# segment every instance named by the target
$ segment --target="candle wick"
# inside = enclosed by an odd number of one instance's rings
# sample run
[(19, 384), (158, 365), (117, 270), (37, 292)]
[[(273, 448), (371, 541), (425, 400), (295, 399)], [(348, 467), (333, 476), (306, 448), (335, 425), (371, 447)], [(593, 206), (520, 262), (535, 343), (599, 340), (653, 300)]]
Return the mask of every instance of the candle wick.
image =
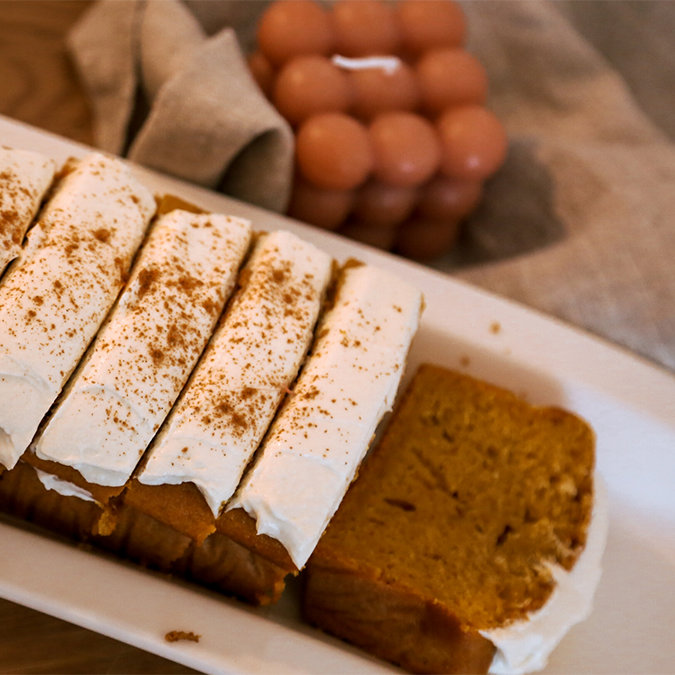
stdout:
[(392, 56), (378, 56), (351, 58), (340, 55), (332, 55), (331, 61), (337, 66), (349, 70), (360, 70), (376, 68), (380, 68), (387, 74), (391, 74), (400, 67), (401, 61), (398, 57)]

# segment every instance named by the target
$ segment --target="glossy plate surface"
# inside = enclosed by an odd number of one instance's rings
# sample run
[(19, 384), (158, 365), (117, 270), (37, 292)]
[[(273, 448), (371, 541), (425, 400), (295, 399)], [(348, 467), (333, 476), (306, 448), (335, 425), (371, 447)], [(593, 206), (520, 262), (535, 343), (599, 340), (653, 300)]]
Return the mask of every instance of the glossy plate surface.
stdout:
[[(546, 673), (604, 673), (675, 672), (675, 376), (573, 328), (441, 274), (202, 189), (140, 169), (139, 177), (156, 192), (171, 192), (208, 209), (250, 218), (257, 230), (290, 229), (342, 260), (355, 257), (394, 271), (424, 290), (427, 307), (409, 359), (408, 375), (424, 360), (451, 367), (512, 389), (534, 403), (559, 405), (582, 415), (593, 425), (598, 437), (598, 467), (608, 487), (610, 502), (610, 528), (603, 575), (592, 616), (569, 633), (552, 657)], [(360, 673), (391, 672), (391, 668), (303, 625), (297, 614), (297, 594), (292, 587), (278, 606), (260, 611), (179, 582), (172, 582), (139, 569), (35, 533), (4, 520), (0, 524), (0, 596), (78, 624), (203, 671), (217, 673)], [(89, 151), (84, 147), (0, 117), (0, 144), (42, 151), (58, 160)], [(163, 635), (178, 628), (202, 635), (199, 643), (166, 643)]]

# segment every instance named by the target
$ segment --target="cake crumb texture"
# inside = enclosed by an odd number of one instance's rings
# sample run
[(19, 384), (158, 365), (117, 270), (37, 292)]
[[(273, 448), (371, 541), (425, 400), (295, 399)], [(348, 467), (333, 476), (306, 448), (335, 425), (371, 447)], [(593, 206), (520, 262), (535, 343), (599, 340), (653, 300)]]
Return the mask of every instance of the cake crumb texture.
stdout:
[[(308, 618), (324, 628), (414, 670), (457, 672), (487, 669), (491, 659), (451, 664), (434, 661), (428, 666), (402, 653), (406, 633), (419, 629), (430, 606), (468, 638), (478, 631), (504, 626), (543, 606), (554, 588), (552, 565), (570, 570), (583, 549), (593, 501), (594, 431), (576, 415), (553, 407), (534, 407), (510, 392), (453, 371), (428, 365), (421, 367), (408, 388), (376, 449), (372, 452), (309, 561), (305, 607)], [(415, 598), (417, 610), (397, 627), (386, 630), (372, 608), (395, 597)], [(381, 636), (390, 632), (391, 649), (383, 648)]]
[(165, 633), (165, 640), (171, 643), (179, 641), (186, 641), (199, 642), (201, 636), (191, 631), (177, 630), (173, 630)]

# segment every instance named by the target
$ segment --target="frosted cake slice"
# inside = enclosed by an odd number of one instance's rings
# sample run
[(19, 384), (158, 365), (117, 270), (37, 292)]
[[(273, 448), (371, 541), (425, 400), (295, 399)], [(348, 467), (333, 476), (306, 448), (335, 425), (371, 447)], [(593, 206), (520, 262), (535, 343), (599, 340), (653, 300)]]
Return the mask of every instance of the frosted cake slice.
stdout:
[[(198, 214), (175, 210), (156, 221), (139, 255), (124, 291), (42, 432), (31, 447), (35, 454), (27, 453), (23, 459), (93, 491), (100, 501), (122, 491), (138, 462), (177, 398), (210, 337), (224, 306), (234, 287), (238, 270), (249, 247), (252, 229), (247, 221), (216, 214)], [(62, 472), (62, 467), (74, 468), (80, 476)], [(115, 487), (102, 495), (96, 486)], [(51, 462), (45, 467), (40, 460)]]
[(211, 532), (222, 505), (232, 496), (246, 467), (265, 433), (284, 395), (295, 378), (309, 346), (332, 269), (331, 257), (287, 231), (261, 235), (241, 280), (241, 286), (209, 348), (156, 440), (125, 496), (125, 502), (200, 541)]
[(0, 146), (0, 277), (10, 262), (20, 254), (22, 241), (37, 213), (41, 203), (54, 178), (55, 164), (50, 158), (35, 152)]
[(127, 275), (132, 259), (142, 240), (148, 223), (155, 210), (155, 200), (146, 188), (139, 184), (123, 162), (94, 153), (80, 161), (62, 181), (59, 188), (43, 209), (39, 222), (30, 231), (20, 259), (6, 274), (0, 286), (0, 452), (0, 466), (12, 468), (30, 443), (43, 417), (57, 397), (114, 303)]
[[(255, 524), (256, 538), (280, 543), (298, 570), (303, 567), (355, 475), (383, 415), (392, 408), (412, 339), (417, 329), (422, 307), (422, 297), (419, 291), (393, 275), (370, 266), (356, 264), (343, 269), (333, 303), (319, 325), (315, 344), (299, 378), (269, 432), (252, 467), (217, 524), (218, 531), (237, 539), (247, 526), (241, 527), (243, 510)], [(240, 543), (256, 545), (244, 539)]]

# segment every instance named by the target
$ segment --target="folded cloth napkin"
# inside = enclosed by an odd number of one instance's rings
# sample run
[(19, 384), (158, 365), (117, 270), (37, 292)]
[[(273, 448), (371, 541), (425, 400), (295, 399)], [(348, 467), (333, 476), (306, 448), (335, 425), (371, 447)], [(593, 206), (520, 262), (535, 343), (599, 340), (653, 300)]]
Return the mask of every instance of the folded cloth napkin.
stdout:
[[(675, 12), (649, 12), (652, 3), (484, 0), (464, 3), (470, 34), (469, 48), (486, 65), (491, 85), (489, 105), (505, 124), (511, 140), (508, 162), (488, 186), (483, 203), (467, 224), (458, 247), (434, 266), (468, 281), (578, 325), (675, 370), (675, 143), (643, 113), (621, 75), (587, 39), (587, 35), (607, 44), (616, 25), (610, 12), (640, 12), (631, 25), (649, 33), (649, 20), (667, 37), (675, 28)], [(265, 3), (234, 0), (99, 0), (72, 31), (68, 43), (93, 104), (97, 144), (111, 152), (126, 153), (136, 161), (274, 210), (284, 210), (292, 177), (292, 134), (249, 78), (239, 44), (250, 46), (256, 19)], [(673, 73), (668, 38), (661, 58), (664, 74)], [(648, 57), (652, 74), (658, 67), (660, 54), (655, 51)], [(139, 90), (147, 102), (147, 112), (138, 103)], [(640, 41), (641, 56), (652, 43)], [(671, 31), (663, 28), (671, 17)]]
[[(283, 210), (288, 200), (292, 178), (293, 138), (290, 128), (264, 97), (250, 75), (234, 30), (226, 27), (209, 37), (188, 7), (177, 0), (102, 0), (89, 10), (68, 36), (68, 45), (93, 103), (95, 143), (105, 150), (119, 154), (126, 153), (132, 160), (158, 170), (212, 188), (218, 188), (240, 199), (274, 210)], [(139, 108), (139, 92), (149, 109), (134, 137), (129, 139), (134, 114)]]

